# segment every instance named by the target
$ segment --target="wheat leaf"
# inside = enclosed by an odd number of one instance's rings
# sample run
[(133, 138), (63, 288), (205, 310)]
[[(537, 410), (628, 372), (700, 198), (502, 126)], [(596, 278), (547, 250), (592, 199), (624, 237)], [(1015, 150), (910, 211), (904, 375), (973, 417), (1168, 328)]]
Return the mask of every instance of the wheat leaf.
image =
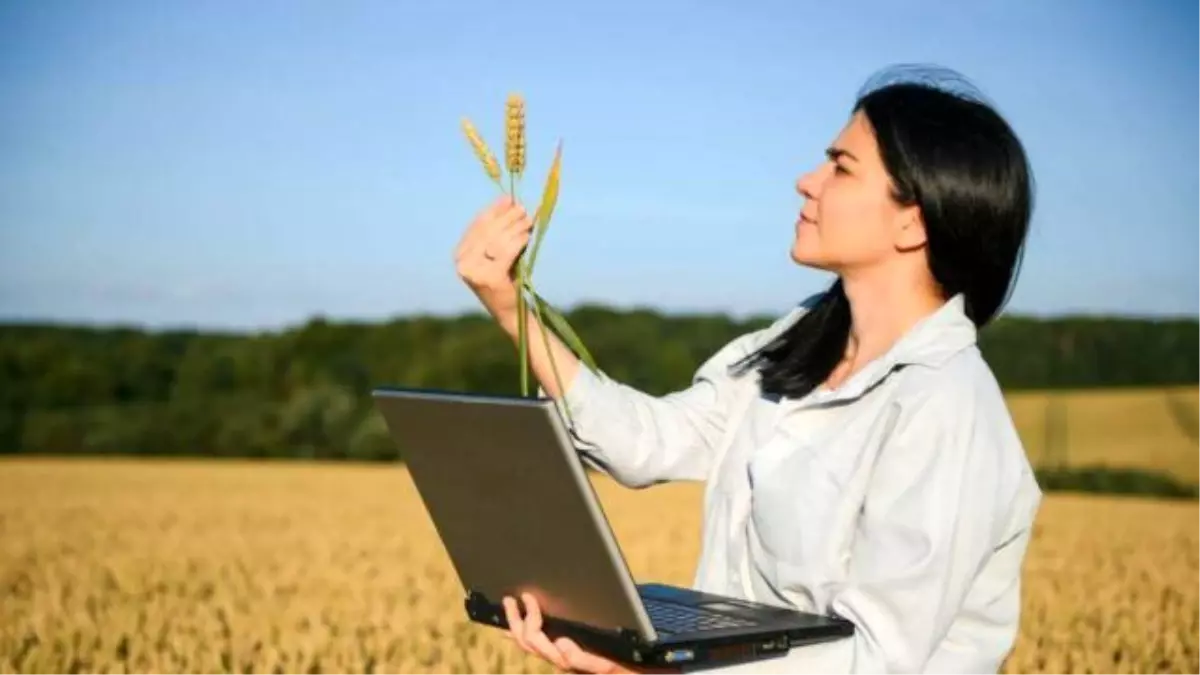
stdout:
[(534, 226), (536, 231), (533, 247), (530, 254), (528, 269), (529, 274), (532, 275), (537, 256), (539, 250), (558, 198), (561, 167), (562, 141), (560, 140), (557, 146), (555, 154), (544, 189), (542, 200), (535, 214)]
[(565, 318), (538, 294), (530, 289), (531, 294), (541, 313), (549, 322), (554, 330), (567, 345), (593, 372), (599, 372), (596, 362), (579, 337)]
[(534, 301), (533, 307), (546, 351), (549, 358), (553, 374), (567, 418), (568, 426), (574, 428), (574, 422), (568, 405), (565, 398), (566, 391), (555, 361), (553, 350), (549, 348), (550, 342), (548, 332), (542, 310), (541, 303)]

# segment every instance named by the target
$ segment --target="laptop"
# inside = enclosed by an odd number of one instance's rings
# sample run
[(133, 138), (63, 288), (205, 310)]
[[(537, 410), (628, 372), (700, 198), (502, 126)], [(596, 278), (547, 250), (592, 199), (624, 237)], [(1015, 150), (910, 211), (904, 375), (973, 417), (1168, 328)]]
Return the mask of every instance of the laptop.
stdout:
[(757, 660), (786, 654), (793, 647), (851, 636), (855, 626), (841, 617), (813, 614), (654, 582), (636, 583), (553, 399), (512, 397), (472, 393), (381, 387), (372, 391), (373, 400), (407, 463), (410, 475), (440, 537), (463, 588), (465, 612), (472, 622), (507, 629), (502, 598), (529, 592), (538, 600), (544, 618), (543, 631), (552, 639), (567, 635), (584, 649), (630, 665), (667, 667), (712, 665)]

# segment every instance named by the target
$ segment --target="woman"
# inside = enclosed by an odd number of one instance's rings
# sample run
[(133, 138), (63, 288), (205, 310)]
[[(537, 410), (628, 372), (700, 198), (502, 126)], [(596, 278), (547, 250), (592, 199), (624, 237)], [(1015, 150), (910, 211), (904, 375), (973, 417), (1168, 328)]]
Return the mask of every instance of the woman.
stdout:
[[(703, 548), (694, 584), (703, 590), (845, 617), (857, 625), (853, 638), (793, 649), (785, 658), (724, 668), (731, 672), (997, 672), (1015, 641), (1020, 605), (1020, 572), (1041, 495), (997, 383), (976, 345), (977, 330), (996, 316), (1012, 286), (1032, 213), (1032, 182), (1025, 152), (1010, 126), (984, 101), (939, 86), (900, 80), (866, 88), (822, 162), (795, 185), (803, 200), (791, 253), (794, 262), (836, 274), (833, 285), (766, 328), (736, 338), (700, 367), (690, 388), (663, 397), (651, 396), (588, 370), (557, 340), (550, 344), (566, 390), (559, 392), (539, 330), (529, 331), (533, 368), (546, 394), (571, 408), (576, 443), (584, 457), (629, 487), (671, 480), (707, 480)], [(466, 232), (457, 254), (457, 271), (504, 330), (517, 336), (516, 292), (507, 271), (529, 237), (530, 221), (523, 209), (502, 200), (483, 211)], [(552, 642), (542, 633), (538, 606), (525, 596), (523, 617), (514, 598), (505, 599), (512, 636), (522, 647), (564, 669), (592, 672), (630, 672), (564, 639)]]

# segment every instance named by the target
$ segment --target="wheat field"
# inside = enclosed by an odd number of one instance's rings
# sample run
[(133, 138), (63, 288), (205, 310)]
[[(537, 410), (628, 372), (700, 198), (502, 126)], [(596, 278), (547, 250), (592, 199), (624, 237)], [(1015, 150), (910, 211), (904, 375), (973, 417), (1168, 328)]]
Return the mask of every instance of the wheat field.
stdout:
[(1096, 465), (1118, 468), (1135, 468), (1164, 473), (1191, 484), (1200, 481), (1200, 446), (1197, 414), (1200, 409), (1200, 390), (1195, 385), (1184, 387), (1015, 392), (1007, 395), (1007, 402), (1031, 460), (1042, 465), (1060, 460), (1069, 466)]
[[(552, 672), (545, 664), (525, 657), (496, 630), (465, 622), (458, 583), (405, 469), (395, 465), (274, 464), (233, 461), (19, 460), (0, 462), (0, 590), (0, 672)], [(1053, 494), (1049, 496), (1036, 527), (1025, 580), (1022, 634), (1004, 672), (1194, 672), (1198, 671), (1197, 503)], [(636, 578), (688, 584), (698, 552), (701, 486), (669, 485), (633, 492), (597, 475), (595, 485)], [(653, 527), (643, 514), (656, 513)]]

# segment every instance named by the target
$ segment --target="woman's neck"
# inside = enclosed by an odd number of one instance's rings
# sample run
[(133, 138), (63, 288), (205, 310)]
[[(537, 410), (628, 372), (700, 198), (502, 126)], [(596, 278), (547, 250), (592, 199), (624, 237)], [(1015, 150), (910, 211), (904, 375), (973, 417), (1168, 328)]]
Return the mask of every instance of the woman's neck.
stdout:
[(857, 275), (843, 278), (843, 284), (851, 309), (851, 324), (846, 357), (849, 372), (855, 372), (864, 365), (886, 353), (897, 341), (917, 323), (939, 309), (945, 301), (931, 281), (902, 278), (898, 280), (895, 275), (880, 275), (876, 276)]

